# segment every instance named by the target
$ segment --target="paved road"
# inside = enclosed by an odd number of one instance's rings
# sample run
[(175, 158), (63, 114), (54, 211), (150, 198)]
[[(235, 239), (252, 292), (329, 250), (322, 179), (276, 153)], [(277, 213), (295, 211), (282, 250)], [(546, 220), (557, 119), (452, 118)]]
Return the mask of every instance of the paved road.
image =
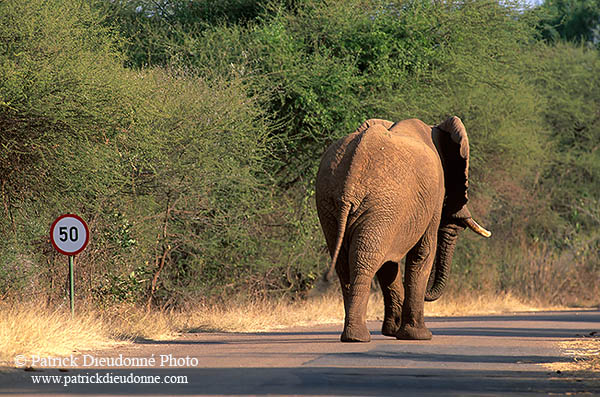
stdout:
[[(338, 341), (342, 325), (287, 329), (273, 332), (248, 334), (230, 333), (205, 333), (187, 334), (176, 340), (163, 342), (144, 341), (112, 351), (97, 352), (86, 356), (74, 356), (74, 361), (80, 368), (67, 368), (71, 363), (65, 363), (67, 371), (49, 368), (0, 374), (0, 394), (23, 394), (148, 395), (156, 394), (209, 395), (321, 395), (360, 396), (383, 395), (478, 395), (537, 395), (582, 393), (600, 396), (600, 379), (578, 378), (546, 369), (542, 364), (556, 362), (570, 362), (574, 360), (560, 351), (557, 345), (559, 341), (581, 337), (600, 330), (600, 311), (571, 311), (567, 312), (547, 312), (494, 316), (443, 318), (430, 318), (427, 322), (434, 335), (433, 341), (400, 341), (382, 336), (379, 331), (380, 323), (369, 323), (374, 339), (368, 344), (343, 344)], [(132, 380), (134, 376), (156, 376), (155, 381), (188, 381), (180, 384), (73, 384), (62, 386), (65, 381), (91, 382), (106, 381), (109, 376)], [(60, 384), (33, 384), (31, 376), (60, 376)], [(153, 356), (156, 361), (154, 368), (143, 367), (123, 368), (123, 364), (148, 364)], [(96, 360), (117, 360), (103, 368), (90, 365), (92, 357)]]

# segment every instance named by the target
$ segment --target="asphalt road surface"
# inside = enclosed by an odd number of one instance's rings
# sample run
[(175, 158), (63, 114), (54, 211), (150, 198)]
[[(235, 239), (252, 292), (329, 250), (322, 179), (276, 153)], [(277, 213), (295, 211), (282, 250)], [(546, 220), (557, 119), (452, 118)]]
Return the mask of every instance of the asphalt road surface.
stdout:
[(600, 331), (600, 311), (568, 311), (528, 313), (493, 316), (430, 318), (426, 320), (434, 336), (432, 341), (401, 341), (382, 336), (379, 322), (369, 323), (372, 334), (371, 343), (348, 344), (339, 342), (341, 324), (289, 329), (263, 333), (201, 333), (187, 334), (174, 341), (143, 341), (114, 350), (75, 355), (54, 368), (41, 357), (32, 370), (14, 370), (0, 374), (0, 394), (23, 395), (158, 395), (317, 395), (321, 396), (470, 395), (562, 395), (573, 394), (600, 395), (600, 379), (588, 376), (580, 377), (548, 369), (544, 364), (559, 362), (573, 362), (572, 358), (559, 349), (558, 342), (578, 338), (591, 337)]

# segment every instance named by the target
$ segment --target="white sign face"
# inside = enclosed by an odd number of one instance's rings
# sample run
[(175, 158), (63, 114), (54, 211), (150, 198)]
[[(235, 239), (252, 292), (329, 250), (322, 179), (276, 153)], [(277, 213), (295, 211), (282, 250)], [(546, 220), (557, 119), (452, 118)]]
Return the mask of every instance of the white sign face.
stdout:
[(50, 233), (52, 243), (56, 250), (65, 255), (76, 255), (84, 249), (88, 242), (89, 238), (89, 233), (87, 225), (79, 216), (72, 214), (68, 214), (59, 216), (52, 225)]

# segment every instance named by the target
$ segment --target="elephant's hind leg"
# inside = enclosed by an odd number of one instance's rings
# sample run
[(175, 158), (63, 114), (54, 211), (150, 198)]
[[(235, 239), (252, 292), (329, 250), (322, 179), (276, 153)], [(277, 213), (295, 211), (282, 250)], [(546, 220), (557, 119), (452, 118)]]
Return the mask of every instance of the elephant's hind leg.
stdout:
[(424, 320), (424, 300), (426, 287), (435, 256), (437, 241), (437, 223), (433, 222), (418, 243), (411, 249), (407, 255), (406, 260), (404, 283), (406, 294), (402, 311), (402, 324), (396, 335), (397, 339), (424, 340), (428, 340), (432, 338), (432, 334), (425, 325)]
[(395, 337), (401, 325), (402, 306), (404, 298), (404, 288), (402, 282), (402, 275), (398, 263), (394, 262), (387, 262), (376, 272), (383, 295), (385, 308), (385, 312), (382, 330), (383, 335)]
[(352, 249), (349, 260), (350, 275), (349, 273), (349, 283), (341, 286), (344, 288), (344, 301), (346, 314), (344, 328), (341, 338), (341, 342), (369, 342), (371, 338), (370, 333), (366, 325), (366, 314), (371, 282), (375, 274), (376, 269), (380, 268), (381, 260), (381, 255), (377, 253), (367, 253), (363, 252), (357, 253)]

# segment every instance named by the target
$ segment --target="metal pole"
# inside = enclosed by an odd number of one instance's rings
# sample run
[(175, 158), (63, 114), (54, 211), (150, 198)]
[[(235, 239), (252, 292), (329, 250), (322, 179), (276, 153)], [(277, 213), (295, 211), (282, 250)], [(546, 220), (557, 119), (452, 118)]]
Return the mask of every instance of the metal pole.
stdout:
[(70, 294), (70, 301), (71, 315), (74, 316), (74, 273), (73, 269), (74, 257), (75, 256), (69, 255), (69, 264)]

